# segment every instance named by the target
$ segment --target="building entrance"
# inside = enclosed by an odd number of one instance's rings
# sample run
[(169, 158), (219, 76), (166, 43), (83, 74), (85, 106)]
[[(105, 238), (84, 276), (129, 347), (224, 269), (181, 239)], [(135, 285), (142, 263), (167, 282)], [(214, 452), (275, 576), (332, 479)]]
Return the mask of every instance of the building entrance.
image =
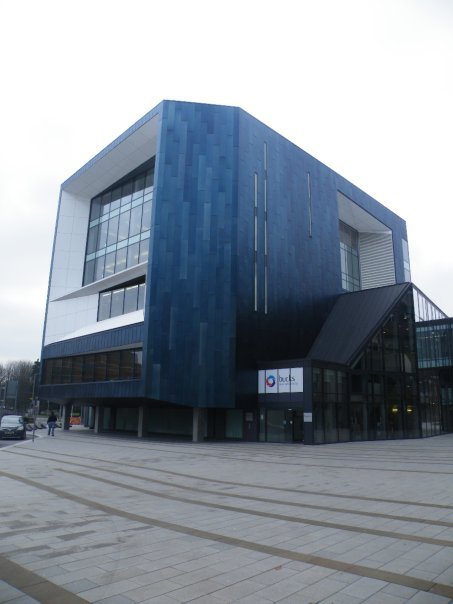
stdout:
[(260, 414), (261, 418), (260, 427), (260, 440), (270, 442), (303, 442), (304, 435), (303, 428), (304, 426), (303, 409), (262, 409)]

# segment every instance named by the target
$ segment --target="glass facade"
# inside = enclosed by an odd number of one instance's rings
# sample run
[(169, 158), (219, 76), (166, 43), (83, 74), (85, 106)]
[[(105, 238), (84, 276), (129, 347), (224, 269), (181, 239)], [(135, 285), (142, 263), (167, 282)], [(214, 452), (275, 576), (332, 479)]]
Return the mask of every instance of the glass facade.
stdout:
[(419, 290), (414, 286), (412, 286), (413, 292), (413, 298), (415, 318), (415, 322), (430, 321), (447, 318), (447, 315), (434, 304)]
[(263, 442), (303, 442), (304, 434), (304, 420), (303, 407), (297, 408), (261, 408), (259, 416), (259, 440)]
[(359, 267), (358, 232), (351, 227), (340, 221), (339, 225), (340, 237), (340, 251), (341, 267), (342, 289), (346, 291), (356, 291), (360, 290), (360, 272)]
[(421, 424), (417, 374), (417, 362), (414, 324), (412, 308), (412, 295), (410, 290), (397, 305), (391, 314), (365, 346), (363, 352), (353, 366), (347, 371), (322, 367), (313, 367), (314, 442), (318, 444), (348, 440), (356, 441), (365, 440), (410, 438), (419, 437)]
[(113, 317), (142, 309), (144, 308), (145, 288), (145, 282), (129, 284), (122, 287), (113, 289), (99, 293), (98, 316), (98, 321), (100, 321)]
[(453, 324), (451, 320), (431, 322), (424, 324), (418, 324), (416, 329), (417, 339), (418, 363), (420, 368), (447, 367), (453, 365)]
[(142, 357), (142, 349), (126, 349), (90, 354), (49, 359), (44, 361), (43, 385), (52, 384), (73, 384), (77, 383), (137, 379), (141, 379)]
[(405, 281), (410, 282), (411, 280), (411, 272), (410, 267), (409, 252), (408, 243), (406, 240), (402, 239), (403, 256), (404, 276)]
[(453, 432), (453, 319), (449, 318), (430, 322), (418, 323), (416, 327), (416, 334), (419, 368), (420, 366), (420, 389), (422, 416), (422, 431), (424, 436), (429, 436), (445, 432)]
[(154, 167), (150, 166), (140, 170), (92, 199), (87, 241), (84, 276), (84, 285), (97, 281), (147, 260), (148, 254), (153, 196)]

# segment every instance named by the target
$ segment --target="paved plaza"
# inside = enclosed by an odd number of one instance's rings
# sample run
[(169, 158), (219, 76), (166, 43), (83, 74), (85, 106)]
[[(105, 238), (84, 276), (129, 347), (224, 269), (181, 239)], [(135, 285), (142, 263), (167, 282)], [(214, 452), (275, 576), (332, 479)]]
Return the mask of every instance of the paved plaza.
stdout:
[(193, 443), (94, 434), (85, 428), (57, 431), (54, 439), (43, 432), (32, 442), (31, 438), (0, 449), (0, 603), (31, 604), (73, 604), (87, 602), (102, 604), (177, 603), (223, 604), (233, 602), (248, 604), (286, 603), (361, 604), (445, 604), (453, 601), (453, 435), (420, 440), (349, 443), (314, 447), (292, 444), (227, 442)]

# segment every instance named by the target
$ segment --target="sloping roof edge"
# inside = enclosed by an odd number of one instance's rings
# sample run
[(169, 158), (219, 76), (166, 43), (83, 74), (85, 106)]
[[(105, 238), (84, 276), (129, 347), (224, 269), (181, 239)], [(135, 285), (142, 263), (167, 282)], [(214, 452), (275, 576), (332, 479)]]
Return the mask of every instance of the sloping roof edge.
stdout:
[(393, 285), (364, 290), (340, 295), (323, 325), (307, 356), (308, 359), (346, 365), (350, 365), (367, 341), (384, 321), (394, 307), (402, 297), (411, 287), (412, 283), (402, 283)]

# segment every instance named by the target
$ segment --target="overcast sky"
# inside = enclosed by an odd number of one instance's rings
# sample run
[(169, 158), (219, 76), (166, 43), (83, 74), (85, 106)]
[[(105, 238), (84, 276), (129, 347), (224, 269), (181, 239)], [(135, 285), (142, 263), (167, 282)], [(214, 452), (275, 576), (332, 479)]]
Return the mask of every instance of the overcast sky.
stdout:
[(0, 0), (0, 51), (1, 55), (0, 236), (0, 361), (39, 359), (54, 229), (60, 184), (92, 157), (164, 98), (240, 106), (361, 188), (407, 220), (413, 282), (449, 315), (453, 317), (452, 192), (453, 98), (453, 2), (449, 0), (232, 0), (225, 2), (211, 0)]

